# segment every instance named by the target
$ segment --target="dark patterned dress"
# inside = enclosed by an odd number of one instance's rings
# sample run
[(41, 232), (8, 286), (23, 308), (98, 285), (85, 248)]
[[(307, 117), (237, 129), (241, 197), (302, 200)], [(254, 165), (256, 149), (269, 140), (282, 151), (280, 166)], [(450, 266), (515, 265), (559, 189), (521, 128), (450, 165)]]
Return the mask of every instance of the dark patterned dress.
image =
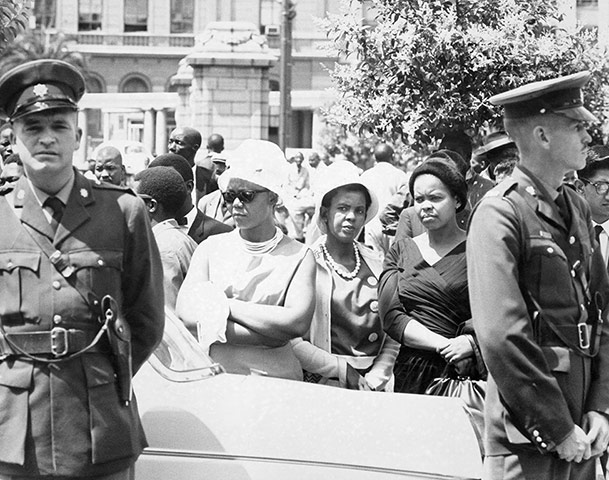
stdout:
[(432, 266), (427, 263), (413, 239), (406, 237), (395, 242), (385, 258), (384, 268), (379, 285), (379, 308), (386, 333), (402, 344), (394, 369), (395, 379), (395, 391), (405, 393), (423, 393), (433, 378), (441, 376), (447, 364), (441, 356), (432, 350), (425, 350), (404, 346), (403, 333), (408, 322), (415, 320), (433, 332), (448, 338), (453, 338), (460, 334), (465, 322), (471, 318), (467, 281), (466, 256), (465, 241), (459, 244)]

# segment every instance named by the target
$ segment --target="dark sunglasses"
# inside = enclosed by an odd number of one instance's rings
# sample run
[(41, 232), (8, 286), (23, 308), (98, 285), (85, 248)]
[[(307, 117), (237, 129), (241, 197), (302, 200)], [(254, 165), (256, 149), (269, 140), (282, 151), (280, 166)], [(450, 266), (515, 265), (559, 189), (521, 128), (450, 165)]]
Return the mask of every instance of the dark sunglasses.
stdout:
[(268, 192), (268, 190), (245, 190), (233, 191), (229, 190), (222, 193), (222, 195), (226, 203), (231, 204), (238, 198), (242, 203), (249, 203), (253, 201), (258, 193)]
[(18, 176), (12, 176), (10, 177), (6, 177), (0, 178), (0, 185), (3, 185), (7, 183), (12, 183), (16, 182), (21, 178)]

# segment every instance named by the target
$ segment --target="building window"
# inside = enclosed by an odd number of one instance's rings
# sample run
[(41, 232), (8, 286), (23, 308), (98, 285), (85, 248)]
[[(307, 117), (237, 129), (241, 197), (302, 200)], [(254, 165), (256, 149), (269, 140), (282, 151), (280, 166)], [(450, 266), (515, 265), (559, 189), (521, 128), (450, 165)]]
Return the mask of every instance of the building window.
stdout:
[(587, 7), (592, 6), (598, 6), (598, 0), (577, 0), (577, 6)]
[(194, 29), (193, 25), (194, 11), (194, 0), (171, 0), (171, 18), (170, 33), (174, 34), (187, 33), (193, 33)]
[(132, 32), (147, 31), (148, 11), (148, 0), (125, 0), (124, 13), (124, 32)]
[(90, 31), (101, 30), (102, 26), (102, 0), (79, 0), (79, 22), (78, 31)]
[(146, 81), (139, 77), (130, 77), (122, 83), (121, 88), (120, 86), (120, 91), (124, 93), (138, 93), (149, 92), (150, 88)]
[(56, 0), (37, 0), (34, 2), (34, 7), (33, 11), (36, 22), (36, 29), (45, 28), (55, 28), (56, 12)]

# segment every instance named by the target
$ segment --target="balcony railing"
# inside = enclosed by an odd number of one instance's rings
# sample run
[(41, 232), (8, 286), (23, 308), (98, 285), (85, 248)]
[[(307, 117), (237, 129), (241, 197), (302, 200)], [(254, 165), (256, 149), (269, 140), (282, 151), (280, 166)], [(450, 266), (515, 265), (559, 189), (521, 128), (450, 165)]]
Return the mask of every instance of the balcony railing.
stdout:
[(153, 35), (146, 33), (135, 33), (109, 34), (97, 32), (78, 32), (78, 33), (66, 35), (67, 39), (76, 41), (79, 45), (102, 45), (125, 46), (144, 46), (167, 47), (176, 47), (189, 48), (194, 46), (194, 34)]

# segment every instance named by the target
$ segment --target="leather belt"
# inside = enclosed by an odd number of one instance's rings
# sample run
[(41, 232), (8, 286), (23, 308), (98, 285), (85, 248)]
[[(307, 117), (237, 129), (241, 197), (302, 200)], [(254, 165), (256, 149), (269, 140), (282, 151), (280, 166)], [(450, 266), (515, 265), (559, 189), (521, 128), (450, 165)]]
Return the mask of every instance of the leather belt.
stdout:
[[(17, 349), (32, 355), (49, 354), (56, 357), (60, 357), (81, 351), (91, 344), (97, 334), (97, 332), (74, 329), (67, 329), (60, 327), (54, 327), (52, 330), (40, 332), (24, 332), (6, 333), (7, 340), (16, 347), (2, 353), (13, 354), (19, 355), (21, 353)], [(106, 348), (98, 342), (86, 351), (89, 352), (108, 352)]]

